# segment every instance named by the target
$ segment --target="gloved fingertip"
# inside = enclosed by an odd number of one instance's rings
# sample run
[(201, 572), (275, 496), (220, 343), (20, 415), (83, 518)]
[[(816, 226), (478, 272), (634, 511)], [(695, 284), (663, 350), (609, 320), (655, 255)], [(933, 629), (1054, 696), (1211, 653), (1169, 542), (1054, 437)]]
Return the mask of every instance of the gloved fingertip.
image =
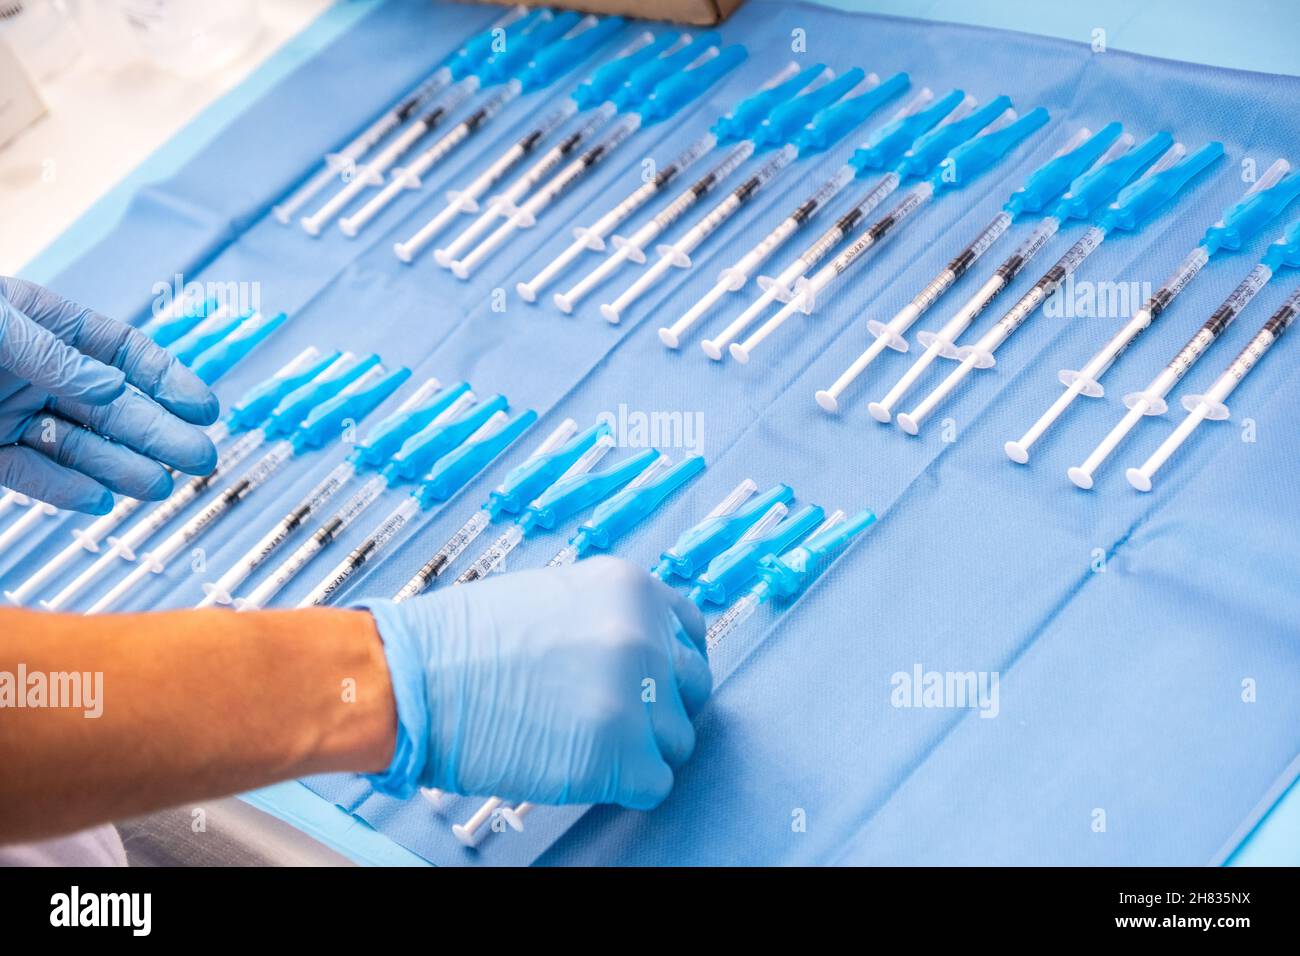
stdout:
[(158, 474), (146, 491), (147, 500), (162, 500), (170, 496), (174, 487), (173, 477), (164, 469), (159, 469)]
[(660, 758), (656, 757), (652, 764), (647, 767), (639, 779), (620, 796), (617, 802), (628, 809), (646, 811), (655, 809), (665, 800), (671, 791), (674, 783), (674, 773), (671, 767)]
[(106, 514), (114, 508), (115, 501), (113, 495), (105, 489), (98, 495), (88, 500), (85, 506), (78, 509), (86, 513), (97, 516)]
[(216, 447), (208, 437), (189, 425), (177, 425), (178, 433), (169, 441), (165, 456), (158, 457), (179, 471), (192, 475), (208, 475), (216, 468), (219, 456)]
[(209, 425), (216, 421), (220, 412), (220, 404), (216, 395), (190, 370), (178, 362), (173, 362), (168, 368), (153, 397), (162, 405), (174, 414), (186, 421), (198, 425)]
[(196, 473), (205, 475), (210, 473), (216, 468), (219, 458), (218, 452), (214, 444), (204, 436), (204, 440), (206, 445), (199, 459), (196, 463)]
[(201, 407), (195, 420), (195, 424), (206, 426), (213, 424), (217, 421), (220, 414), (220, 401), (214, 393), (209, 392), (206, 400)]

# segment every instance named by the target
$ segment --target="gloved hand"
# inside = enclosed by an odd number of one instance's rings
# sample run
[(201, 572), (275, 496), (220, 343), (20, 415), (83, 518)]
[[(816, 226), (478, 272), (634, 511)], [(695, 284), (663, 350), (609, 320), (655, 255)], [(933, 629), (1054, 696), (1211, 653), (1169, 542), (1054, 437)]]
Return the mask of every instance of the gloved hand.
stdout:
[(0, 485), (60, 507), (101, 514), (113, 507), (111, 491), (142, 499), (161, 499), (171, 493), (172, 481), (163, 464), (187, 473), (206, 474), (216, 465), (216, 449), (201, 431), (191, 425), (210, 425), (218, 415), (218, 400), (195, 375), (139, 331), (68, 301), (34, 283), (0, 276)]
[(665, 799), (673, 783), (673, 770), (693, 752), (695, 737), (690, 718), (710, 696), (712, 679), (704, 651), (705, 625), (697, 607), (642, 570), (617, 558), (595, 557), (570, 566), (498, 575), (397, 604), (385, 601), (364, 602), (375, 618), (385, 648), (398, 712), (398, 743), (388, 771), (371, 778), (380, 791), (406, 798), (421, 784), (457, 793), (545, 803), (613, 803), (649, 810)]

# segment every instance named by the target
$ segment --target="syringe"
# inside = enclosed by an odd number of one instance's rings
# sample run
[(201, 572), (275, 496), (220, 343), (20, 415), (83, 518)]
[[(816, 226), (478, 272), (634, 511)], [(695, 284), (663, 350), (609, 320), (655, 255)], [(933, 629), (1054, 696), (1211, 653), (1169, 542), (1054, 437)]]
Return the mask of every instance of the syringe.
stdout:
[(1020, 244), (938, 331), (923, 330), (916, 337), (925, 350), (881, 400), (869, 403), (868, 411), (878, 422), (887, 423), (892, 420), (893, 410), (930, 365), (941, 356), (955, 360), (958, 351), (957, 340), (983, 311), (1014, 279), (1065, 224), (1074, 219), (1088, 219), (1102, 212), (1106, 203), (1125, 186), (1163, 157), (1175, 160), (1177, 153), (1169, 153), (1173, 137), (1163, 132), (1152, 136), (1136, 149), (1131, 149), (1134, 140), (1128, 133), (1120, 136), (1093, 167), (1072, 182), (1070, 187)]
[[(561, 40), (542, 49), (517, 78), (512, 78), (430, 146), (403, 165), (394, 167), (388, 183), (354, 213), (339, 219), (339, 228), (348, 236), (355, 236), (363, 226), (405, 191), (418, 189), (429, 172), (485, 126), (509, 104), (520, 97), (544, 88), (581, 63), (624, 26), (621, 17), (609, 17), (599, 21), (589, 17)], [(625, 58), (653, 41), (652, 34), (644, 32), (619, 54)]]
[(742, 342), (734, 342), (728, 347), (731, 357), (744, 365), (755, 349), (797, 311), (811, 315), (822, 292), (884, 240), (896, 233), (905, 221), (936, 196), (965, 186), (983, 172), (1000, 162), (1006, 154), (1047, 123), (1048, 112), (1039, 106), (1017, 120), (1014, 110), (1009, 109), (987, 127), (987, 131), (955, 148), (931, 175), (906, 194), (902, 200), (882, 218), (864, 231), (829, 263), (812, 276), (797, 280), (795, 297)]
[(887, 347), (901, 352), (909, 349), (904, 335), (1007, 231), (1018, 217), (1026, 213), (1042, 213), (1047, 205), (1068, 189), (1070, 183), (1100, 159), (1120, 137), (1122, 129), (1119, 123), (1111, 123), (1095, 135), (1085, 128), (1078, 129), (1057, 153), (1027, 179), (1024, 185), (1011, 196), (996, 216), (968, 243), (898, 312), (887, 323), (872, 319), (867, 323), (874, 340), (829, 387), (814, 394), (818, 405), (828, 412), (838, 412), (840, 395), (862, 374)]
[[(310, 346), (268, 379), (249, 390), (223, 420), (206, 430), (210, 440), (219, 445), (229, 436), (259, 427), (284, 398), (325, 372), (341, 355), (336, 352), (322, 358), (315, 347)], [(120, 497), (110, 512), (98, 518), (89, 525), (72, 531), (73, 542), (39, 568), (19, 586), (4, 593), (15, 604), (24, 604), (50, 580), (82, 554), (97, 552), (103, 539), (148, 503), (138, 499)]]
[(1035, 313), (1042, 304), (1102, 243), (1112, 231), (1137, 232), (1158, 212), (1177, 197), (1193, 178), (1223, 155), (1222, 143), (1212, 142), (1164, 169), (1169, 159), (1179, 157), (1184, 151), (1181, 144), (1174, 144), (1148, 175), (1125, 188), (1097, 222), (1050, 268), (1037, 281), (1024, 296), (975, 343), (959, 350), (960, 364), (911, 411), (897, 416), (898, 426), (908, 434), (917, 435), (921, 424), (973, 369), (991, 368), (995, 363), (994, 352)]
[(566, 544), (547, 564), (551, 567), (571, 564), (585, 557), (594, 550), (607, 550), (652, 514), (675, 491), (700, 474), (706, 468), (702, 455), (689, 456), (674, 466), (667, 455), (661, 455), (624, 489), (597, 506), (589, 519), (581, 524)]
[[(730, 148), (722, 159), (702, 177), (672, 200), (628, 237), (613, 236), (615, 251), (586, 276), (568, 290), (555, 296), (554, 303), (565, 313), (571, 312), (578, 302), (626, 262), (642, 263), (646, 261), (645, 249), (742, 165), (763, 148), (782, 145), (777, 131), (793, 130), (792, 138), (809, 122), (814, 122), (820, 111), (860, 84), (869, 90), (880, 87), (879, 79), (873, 74), (865, 80), (863, 71), (856, 68), (835, 79), (829, 79), (831, 73), (822, 68), (811, 75), (805, 92), (785, 102), (774, 103), (767, 116), (755, 123), (749, 137)], [(854, 101), (860, 113), (870, 112), (882, 100), (907, 83), (906, 74), (900, 74), (877, 96), (865, 95)], [(810, 72), (810, 67), (795, 79), (801, 79)]]
[(408, 263), (460, 215), (480, 212), (479, 199), (521, 161), (533, 153), (558, 129), (577, 113), (594, 110), (588, 121), (544, 154), (535, 170), (536, 181), (540, 181), (606, 119), (606, 113), (597, 108), (629, 82), (629, 78), (678, 42), (677, 34), (667, 33), (626, 55), (618, 57), (598, 69), (563, 100), (559, 107), (547, 114), (496, 158), (491, 161), (462, 189), (447, 191), (445, 207), (410, 237), (394, 244), (394, 252), (398, 259)]
[(299, 608), (328, 604), (358, 571), (397, 539), (399, 534), (412, 527), (416, 517), (449, 499), (475, 477), (537, 421), (537, 413), (526, 409), (512, 421), (491, 433), (467, 442), (440, 459), (405, 499), (341, 562), (298, 603)]
[(728, 604), (743, 586), (752, 579), (763, 555), (784, 551), (819, 526), (826, 516), (823, 508), (817, 505), (807, 505), (787, 516), (788, 508), (783, 502), (772, 506), (736, 543), (713, 559), (698, 577), (689, 594), (690, 599), (699, 607)]
[[(1216, 421), (1226, 420), (1231, 416), (1225, 401), (1293, 322), (1300, 309), (1300, 289), (1297, 289), (1271, 317), (1205, 393), (1184, 396), (1181, 401), (1188, 415), (1140, 467), (1127, 469), (1126, 476), (1130, 484), (1139, 491), (1148, 492), (1152, 487), (1152, 478), (1159, 469), (1187, 439), (1203, 420), (1209, 419)], [(1291, 258), (1292, 267), (1300, 266), (1300, 258)]]
[[(277, 441), (244, 473), (156, 547), (139, 556), (137, 567), (92, 605), (87, 613), (97, 613), (111, 608), (151, 573), (161, 573), (171, 558), (211, 529), (235, 507), (264, 485), (289, 461), (298, 454), (320, 448), (343, 433), (349, 422), (357, 422), (381, 403), (409, 377), (410, 371), (404, 367), (384, 375), (380, 366), (374, 364), (331, 399), (318, 406), (290, 435)], [(136, 549), (167, 522), (153, 523), (151, 514), (144, 525), (144, 535), (110, 541), (114, 548), (99, 560), (109, 563), (115, 554), (131, 559)], [(69, 600), (69, 592), (90, 582), (84, 574), (46, 606)], [(268, 429), (263, 429), (256, 437), (263, 437)]]
[[(659, 245), (656, 250), (660, 258), (614, 299), (600, 306), (602, 317), (614, 324), (620, 322), (623, 311), (659, 282), (670, 268), (688, 269), (692, 267), (691, 253), (748, 204), (787, 167), (802, 157), (815, 155), (840, 138), (888, 99), (902, 91), (910, 82), (906, 74), (897, 74), (882, 84), (873, 73), (862, 84), (868, 91), (844, 103), (829, 105), (862, 81), (862, 71), (854, 69), (816, 90), (779, 107), (757, 133), (754, 140), (759, 148), (784, 144), (727, 195), (673, 242)], [(788, 118), (804, 119), (800, 112), (806, 100), (812, 100), (819, 109), (808, 124), (789, 123)]]
[(1123, 400), (1129, 411), (1080, 466), (1069, 469), (1067, 473), (1073, 483), (1080, 488), (1090, 488), (1096, 470), (1133, 429), (1143, 416), (1163, 414), (1167, 408), (1166, 397), (1244, 309), (1283, 266), (1296, 267), (1300, 251), (1300, 221), (1291, 224), (1281, 238), (1269, 246), (1262, 260), (1238, 285), (1169, 362), (1142, 391), (1126, 395)]
[[(659, 328), (659, 339), (668, 348), (678, 348), (683, 335), (691, 328), (728, 293), (736, 292), (743, 288), (754, 273), (793, 236), (805, 227), (845, 188), (859, 176), (859, 167), (848, 161), (797, 205), (766, 235), (731, 265), (721, 270), (714, 285), (671, 325)], [(890, 125), (916, 113), (933, 101), (933, 93), (927, 87), (907, 101), (891, 119)], [(824, 123), (816, 118), (804, 134), (816, 134)], [(848, 101), (833, 109), (845, 110), (855, 101)]]
[(758, 486), (750, 479), (745, 479), (698, 523), (683, 533), (672, 546), (665, 550), (653, 572), (659, 579), (670, 583), (674, 578), (689, 580), (704, 569), (712, 559), (736, 543), (744, 533), (776, 504), (788, 505), (794, 498), (793, 488), (781, 483), (753, 499)]
[(281, 202), (272, 208), (272, 214), (280, 224), (289, 225), (295, 214), (322, 190), (340, 179), (353, 175), (358, 164), (370, 150), (454, 82), (467, 74), (472, 66), (490, 56), (497, 41), (504, 38), (505, 29), (528, 14), (527, 8), (521, 5), (512, 8), (483, 32), (475, 35), (441, 65), (364, 130), (336, 152), (325, 156), (325, 165)]
[(454, 246), (435, 254), (435, 260), (447, 265), (458, 278), (466, 279), (477, 266), (519, 229), (533, 227), (539, 216), (597, 164), (605, 160), (621, 144), (639, 130), (666, 119), (677, 113), (745, 59), (747, 53), (743, 46), (737, 45), (706, 53), (687, 70), (662, 81), (647, 100), (634, 111), (625, 113), (594, 146), (560, 170), (517, 208), (505, 210), (509, 218), (472, 250), (451, 262)]
[(751, 616), (762, 604), (775, 597), (788, 602), (800, 595), (836, 554), (842, 551), (860, 534), (876, 522), (876, 515), (870, 510), (863, 510), (847, 520), (844, 512), (837, 510), (802, 544), (788, 550), (779, 556), (770, 552), (759, 560), (756, 571), (758, 580), (709, 625), (706, 635), (706, 648), (711, 651), (730, 633)]
[[(1284, 183), (1274, 185), (1290, 167), (1280, 160), (1259, 179), (1235, 205), (1211, 228), (1154, 295), (1078, 370), (1061, 370), (1057, 377), (1066, 390), (1035, 422), (1019, 440), (1006, 442), (1004, 449), (1013, 462), (1027, 463), (1030, 448), (1066, 410), (1077, 396), (1102, 397), (1103, 388), (1099, 380), (1129, 346), (1173, 301), (1204, 267), (1229, 233), (1228, 222), (1233, 219), (1232, 234), (1237, 237), (1237, 246), (1260, 230), (1300, 193), (1300, 176), (1292, 177)], [(1252, 204), (1251, 198), (1267, 189), (1267, 193)]]
[(508, 528), (454, 582), (460, 585), (481, 578), (501, 569), (507, 557), (535, 529), (552, 530), (569, 517), (602, 501), (625, 486), (658, 458), (660, 453), (653, 449), (647, 449), (599, 472), (591, 472), (590, 468), (613, 444), (612, 438), (602, 438), (562, 478), (542, 492)]
[(567, 314), (572, 313), (578, 302), (626, 262), (644, 263), (646, 259), (644, 252), (645, 247), (680, 218), (701, 199), (715, 189), (752, 155), (752, 142), (746, 142), (733, 147), (722, 159), (670, 202), (629, 237), (614, 236), (612, 240), (615, 250), (595, 268), (566, 291), (554, 294), (553, 301), (556, 307)]
[[(608, 73), (599, 72), (579, 87), (559, 109), (545, 117), (490, 164), (466, 188), (447, 192), (448, 206), (408, 239), (395, 244), (394, 251), (399, 259), (408, 263), (461, 213), (478, 214), (477, 218), (444, 248), (435, 252), (435, 261), (445, 267), (485, 234), (499, 218), (508, 217), (534, 188), (548, 178), (569, 157), (619, 113), (650, 94), (658, 83), (692, 60), (701, 60), (716, 53), (717, 34), (707, 33), (696, 36), (669, 33), (627, 59), (626, 65)], [(504, 189), (481, 204), (478, 200), (519, 162), (534, 152), (552, 132), (577, 114), (581, 112), (582, 120)], [(626, 63), (621, 60), (602, 69)]]
[[(410, 431), (397, 448), (376, 464), (377, 471), (352, 494), (308, 541), (308, 547), (315, 541), (317, 549), (294, 555), (286, 564), (314, 556), (391, 488), (403, 483), (417, 481), (434, 467), (439, 460), (467, 441), (489, 438), (506, 425), (508, 403), (503, 395), (498, 394), (479, 404), (473, 392), (466, 390), (450, 399), (432, 418), (423, 416), (424, 426)], [(241, 609), (250, 603), (236, 599), (235, 604)], [(286, 573), (284, 564), (272, 577)]]
[(357, 167), (341, 188), (313, 214), (299, 218), (302, 229), (314, 237), (365, 189), (382, 184), (384, 175), (415, 145), (483, 87), (505, 83), (513, 72), (524, 67), (537, 51), (576, 27), (583, 20), (577, 13), (567, 12), (551, 17), (535, 12), (507, 27), (503, 51), (489, 58), (470, 65), (467, 74), (439, 96), (437, 103), (385, 144), (371, 159)]
[[(896, 118), (874, 132), (849, 159), (859, 180), (882, 168), (892, 167), (818, 238), (774, 277), (761, 274), (756, 281), (762, 294), (718, 334), (701, 342), (701, 349), (711, 360), (720, 360), (731, 343), (775, 301), (788, 302), (795, 297), (794, 285), (803, 275), (838, 247), (854, 228), (900, 187), (905, 178), (924, 176), (954, 148), (1004, 112), (1011, 100), (1000, 96), (981, 110), (974, 99), (958, 88), (921, 110)], [(689, 326), (684, 318), (660, 332), (660, 341), (674, 348)]]
[(669, 186), (686, 170), (719, 146), (728, 146), (749, 139), (752, 128), (758, 125), (770, 110), (807, 85), (822, 69), (820, 64), (801, 70), (791, 61), (762, 85), (759, 90), (742, 101), (730, 112), (716, 121), (708, 132), (668, 162), (657, 166), (652, 177), (597, 219), (591, 226), (573, 228), (574, 241), (529, 281), (517, 283), (516, 289), (524, 300), (530, 302), (585, 251), (605, 251), (607, 240), (614, 229)]
[(408, 439), (444, 414), (457, 414), (475, 400), (465, 381), (443, 388), (437, 378), (431, 378), (409, 396), (394, 413), (376, 426), (347, 458), (328, 473), (315, 487), (217, 580), (202, 585), (206, 596), (198, 607), (231, 603), (235, 589), (264, 563), (312, 516), (317, 513), (359, 473), (379, 469), (395, 454)]
[(467, 548), (502, 514), (517, 515), (531, 501), (568, 471), (578, 459), (603, 438), (608, 438), (612, 429), (603, 421), (577, 435), (576, 422), (566, 418), (527, 459), (509, 472), (484, 503), (405, 584), (394, 596), (393, 600), (399, 602), (419, 595), (435, 583)]
[[(392, 476), (384, 474), (375, 476), (364, 484), (300, 546), (279, 566), (260, 582), (247, 597), (235, 599), (236, 608), (242, 611), (264, 607), (289, 583), (363, 514), (376, 501), (397, 483)], [(473, 422), (482, 421), (464, 440), (464, 444), (473, 447), (481, 446), (509, 427), (509, 417), (504, 410), (496, 410), (484, 419), (465, 417)], [(520, 433), (531, 425), (536, 416), (519, 416), (515, 423), (516, 432)]]
[[(508, 219), (519, 211), (520, 205), (533, 190), (548, 180), (597, 133), (622, 113), (622, 117), (606, 134), (606, 140), (617, 143), (639, 128), (640, 119), (635, 115), (635, 105), (650, 97), (667, 78), (692, 64), (698, 66), (715, 57), (721, 47), (718, 33), (707, 32), (696, 36), (686, 34), (670, 35), (672, 42), (665, 47), (656, 46), (656, 55), (636, 65), (618, 86), (602, 86), (603, 100), (597, 94), (586, 98), (580, 123), (500, 192), (486, 200), (481, 210), (475, 194), (463, 211), (480, 213), (473, 221), (445, 246), (434, 251), (434, 260), (446, 269), (462, 254), (474, 247), (501, 219)], [(434, 234), (428, 231), (437, 224), (432, 221), (406, 243), (407, 250), (395, 249), (400, 257), (423, 246)], [(449, 201), (465, 204), (461, 193), (448, 193)], [(493, 171), (494, 163), (484, 175)]]

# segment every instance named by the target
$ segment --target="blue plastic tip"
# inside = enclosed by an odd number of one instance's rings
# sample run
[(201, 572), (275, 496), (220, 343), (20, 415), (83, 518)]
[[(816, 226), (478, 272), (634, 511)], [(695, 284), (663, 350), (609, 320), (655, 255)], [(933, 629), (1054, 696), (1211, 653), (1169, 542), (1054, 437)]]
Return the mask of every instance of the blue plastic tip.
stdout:
[(1225, 211), (1221, 220), (1207, 230), (1201, 244), (1212, 253), (1221, 248), (1236, 250), (1255, 237), (1273, 220), (1279, 216), (1300, 193), (1300, 173), (1292, 172), (1270, 188), (1261, 190), (1240, 201)]
[(218, 302), (214, 297), (198, 302), (186, 304), (180, 314), (165, 318), (153, 316), (142, 325), (140, 331), (161, 347), (167, 348), (195, 328), (198, 324), (218, 307)]
[(610, 99), (629, 79), (635, 70), (658, 57), (678, 40), (678, 34), (670, 31), (659, 35), (648, 44), (628, 54), (614, 59), (597, 68), (572, 94), (572, 98), (580, 111), (593, 108)]
[(641, 115), (643, 124), (647, 126), (670, 118), (690, 103), (701, 96), (720, 79), (746, 59), (747, 49), (739, 44), (724, 48), (709, 61), (678, 74), (671, 76), (659, 83), (637, 112)]
[(625, 22), (622, 17), (612, 16), (602, 19), (590, 28), (575, 36), (563, 38), (539, 51), (533, 60), (519, 76), (522, 92), (530, 92), (547, 86), (579, 65), (602, 45), (623, 28)]
[(583, 16), (573, 11), (565, 11), (548, 20), (538, 22), (534, 28), (513, 39), (507, 39), (504, 50), (471, 71), (479, 77), (484, 86), (502, 83), (521, 75), (525, 68), (547, 45), (558, 40), (579, 23)]
[(191, 331), (174, 343), (169, 350), (184, 365), (191, 366), (209, 349), (223, 341), (254, 313), (246, 312), (224, 318), (213, 315), (197, 324)]
[(820, 525), (824, 517), (824, 511), (820, 506), (809, 505), (790, 515), (767, 534), (739, 542), (712, 560), (691, 592), (691, 598), (699, 607), (706, 603), (718, 605), (729, 603), (735, 596), (756, 574), (760, 562), (765, 555), (782, 553)]
[(467, 62), (472, 65), (480, 60), (491, 56), (494, 43), (504, 30), (507, 38), (511, 27), (521, 28), (530, 18), (534, 20), (541, 14), (541, 10), (534, 10), (504, 28), (493, 26), (473, 36), (460, 48), (452, 53), (443, 61), (444, 65), (461, 62)]
[(299, 369), (287, 373), (274, 375), (249, 389), (231, 409), (227, 416), (227, 423), (232, 433), (244, 432), (260, 426), (285, 397), (313, 380), (337, 361), (341, 353), (337, 351), (309, 362)]
[(1171, 147), (1174, 139), (1170, 133), (1162, 131), (1150, 137), (1138, 147), (1082, 175), (1073, 181), (1068, 191), (1053, 208), (1052, 215), (1061, 221), (1090, 218), (1128, 183), (1136, 178)]
[(859, 176), (865, 175), (867, 171), (880, 169), (893, 165), (900, 159), (919, 137), (927, 133), (964, 101), (966, 95), (963, 90), (955, 89), (926, 108), (887, 123), (874, 132), (863, 146), (855, 151), (849, 162), (858, 172)]
[[(543, 7), (529, 11), (525, 16), (503, 28), (493, 27), (476, 36), (445, 64), (454, 80), (460, 80), (485, 68), (495, 57), (498, 43), (508, 50), (518, 43), (527, 44), (526, 37), (540, 25), (549, 22), (553, 17), (552, 12)], [(526, 48), (531, 52), (536, 46)]]
[(977, 136), (955, 148), (931, 175), (929, 180), (937, 191), (959, 189), (967, 185), (981, 174), (999, 162), (1013, 149), (1048, 122), (1049, 116), (1047, 109), (1037, 107), (1002, 129), (992, 133)]
[(420, 480), (444, 456), (459, 446), (494, 415), (509, 408), (505, 397), (499, 394), (473, 407), (449, 422), (432, 422), (425, 428), (408, 438), (381, 473), (390, 484)]
[(652, 461), (660, 455), (655, 449), (647, 449), (606, 469), (573, 476), (557, 482), (548, 488), (531, 503), (521, 518), (526, 527), (536, 525), (549, 530), (578, 512), (594, 505), (616, 492), (633, 479)]
[(843, 74), (820, 86), (774, 108), (765, 122), (755, 129), (751, 138), (759, 149), (766, 149), (793, 142), (805, 125), (812, 121), (818, 112), (836, 102), (857, 86), (865, 76), (865, 71), (858, 67), (854, 67)]
[(411, 372), (408, 368), (400, 367), (381, 376), (375, 384), (343, 392), (328, 400), (309, 414), (292, 438), (295, 453), (320, 448), (339, 437), (371, 413), (409, 379)]
[(1291, 223), (1280, 238), (1270, 245), (1261, 261), (1273, 272), (1279, 271), (1284, 267), (1294, 269), (1300, 269), (1300, 220)]
[(998, 119), (1013, 104), (1009, 96), (1001, 95), (962, 119), (941, 125), (920, 137), (894, 168), (903, 179), (911, 176), (922, 177), (927, 175), (961, 144), (978, 135), (982, 129)]
[(437, 391), (428, 401), (419, 403), (416, 407), (397, 411), (375, 425), (352, 454), (352, 461), (362, 470), (378, 469), (386, 465), (408, 439), (425, 428), (470, 389), (469, 383), (462, 381)]
[(779, 484), (752, 499), (733, 513), (706, 518), (683, 533), (672, 546), (661, 555), (661, 562), (656, 571), (663, 578), (673, 575), (689, 580), (704, 569), (711, 560), (729, 548), (777, 502), (788, 504), (794, 500), (794, 490), (786, 484)]
[(696, 60), (707, 50), (721, 45), (721, 38), (718, 33), (710, 31), (698, 35), (690, 42), (676, 50), (645, 62), (634, 70), (623, 87), (615, 92), (610, 98), (618, 112), (624, 112), (634, 108), (648, 97), (662, 81), (675, 74), (685, 71), (688, 65)]
[(414, 493), (419, 497), (421, 509), (427, 509), (435, 503), (449, 499), (495, 460), (537, 421), (538, 414), (530, 408), (488, 436), (465, 442), (436, 463)]
[(705, 470), (705, 459), (698, 454), (684, 459), (656, 478), (643, 485), (625, 488), (596, 507), (590, 519), (581, 526), (578, 533), (584, 542), (580, 549), (583, 553), (591, 547), (606, 551), (617, 541), (656, 511), (670, 495)]
[(495, 516), (503, 512), (516, 515), (558, 479), (590, 448), (600, 439), (612, 433), (611, 425), (601, 421), (573, 437), (561, 447), (551, 452), (533, 456), (512, 469), (491, 493), (485, 508)]
[(268, 438), (286, 438), (293, 434), (317, 405), (333, 398), (381, 361), (377, 354), (372, 354), (351, 362), (340, 370), (336, 365), (321, 375), (287, 395), (271, 414), (263, 428)]
[(1122, 133), (1122, 123), (1111, 122), (1073, 149), (1051, 159), (1029, 176), (1024, 185), (1009, 198), (1002, 208), (1014, 217), (1027, 213), (1040, 213), (1063, 193), (1075, 179), (1084, 173), (1106, 152)]
[(826, 68), (824, 64), (817, 63), (800, 70), (791, 78), (750, 95), (741, 101), (726, 115), (715, 121), (710, 130), (722, 145), (749, 139), (775, 108), (788, 101), (822, 74)]
[(805, 128), (797, 134), (795, 143), (802, 155), (828, 150), (859, 125), (886, 102), (906, 90), (910, 83), (909, 74), (900, 71), (863, 94), (826, 107), (819, 111)]
[(270, 319), (257, 323), (250, 322), (243, 325), (224, 341), (202, 356), (194, 366), (194, 372), (200, 380), (209, 385), (215, 382), (287, 321), (287, 314), (282, 312)]
[(757, 574), (771, 589), (774, 595), (786, 600), (796, 598), (816, 578), (835, 555), (876, 522), (876, 516), (871, 510), (863, 510), (844, 521), (810, 537), (803, 543), (778, 557), (771, 553), (760, 560)]
[(1194, 178), (1224, 155), (1224, 148), (1221, 142), (1211, 141), (1166, 170), (1146, 177), (1126, 187), (1119, 195), (1116, 201), (1106, 212), (1100, 224), (1107, 231), (1114, 229), (1133, 233), (1140, 229), (1165, 206), (1176, 199)]

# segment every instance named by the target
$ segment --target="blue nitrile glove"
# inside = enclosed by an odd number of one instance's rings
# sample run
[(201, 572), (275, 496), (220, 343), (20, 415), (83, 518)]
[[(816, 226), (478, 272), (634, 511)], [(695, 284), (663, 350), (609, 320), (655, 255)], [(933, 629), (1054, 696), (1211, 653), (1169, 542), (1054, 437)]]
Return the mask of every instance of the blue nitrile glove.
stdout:
[(173, 488), (164, 464), (192, 474), (207, 474), (218, 459), (213, 445), (196, 426), (214, 423), (220, 410), (216, 396), (189, 370), (138, 330), (71, 302), (34, 283), (0, 276), (0, 484), (59, 507), (104, 514), (114, 505), (111, 491), (142, 499), (164, 499)]
[(389, 769), (370, 778), (379, 791), (406, 799), (421, 785), (472, 796), (494, 794), (508, 800), (558, 804), (613, 803), (636, 809), (653, 809), (667, 796), (674, 780), (672, 768), (689, 758), (696, 741), (691, 719), (711, 693), (712, 679), (704, 652), (705, 626), (700, 613), (685, 599), (629, 562), (601, 555), (569, 566), (495, 575), (396, 604), (389, 601), (362, 602), (374, 616), (384, 646), (398, 713), (397, 744)]

